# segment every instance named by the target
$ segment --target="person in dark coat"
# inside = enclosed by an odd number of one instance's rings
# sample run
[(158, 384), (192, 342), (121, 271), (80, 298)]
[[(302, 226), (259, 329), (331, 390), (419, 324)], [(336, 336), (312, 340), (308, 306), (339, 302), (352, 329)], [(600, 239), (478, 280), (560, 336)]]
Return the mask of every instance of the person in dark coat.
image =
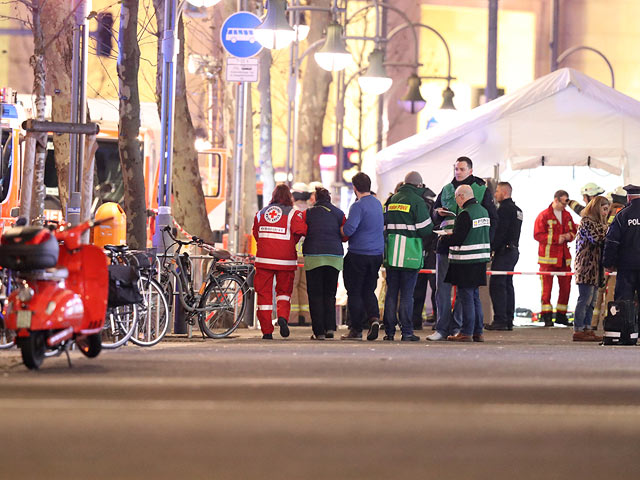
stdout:
[(340, 230), (346, 221), (344, 213), (338, 208), (331, 204), (331, 197), (328, 190), (318, 186), (315, 191), (315, 204), (304, 212), (303, 216), (307, 226), (307, 234), (303, 242), (302, 251), (304, 258), (304, 267), (307, 279), (307, 290), (312, 327), (313, 331), (312, 340), (323, 340), (327, 338), (333, 338), (336, 327), (336, 295), (339, 273), (343, 267), (343, 258), (344, 252), (342, 242), (348, 239), (342, 236)]
[(484, 341), (483, 334), (483, 316), (478, 287), (486, 284), (486, 264), (490, 259), (490, 218), (487, 211), (474, 197), (474, 193), (470, 185), (460, 185), (455, 192), (455, 201), (461, 209), (456, 218), (452, 234), (441, 237), (441, 241), (449, 250), (449, 266), (446, 277), (445, 282), (457, 287), (457, 303), (459, 302), (462, 312), (462, 329), (458, 333), (448, 336), (446, 340), (458, 342)]
[(617, 268), (617, 277), (614, 296), (614, 300), (634, 300), (635, 296), (640, 294), (640, 186), (628, 185), (624, 187), (627, 194), (628, 204), (616, 215), (607, 232), (603, 256), (603, 266), (610, 272)]
[[(491, 243), (493, 255), (491, 270), (496, 271), (513, 271), (519, 258), (519, 241), (523, 217), (522, 210), (511, 200), (512, 188), (508, 182), (499, 182), (494, 197), (499, 202), (498, 215), (498, 223), (494, 237)], [(488, 330), (500, 330), (505, 331), (513, 329), (513, 321), (515, 310), (515, 294), (512, 275), (491, 275), (489, 289), (494, 312), (493, 323), (484, 327)]]
[[(473, 175), (473, 162), (467, 157), (459, 157), (455, 163), (453, 180), (444, 187), (436, 199), (432, 212), (435, 229), (447, 231), (452, 230), (459, 208), (454, 198), (455, 190), (462, 185), (470, 186), (478, 203), (486, 209), (491, 220), (490, 234), (493, 238), (493, 232), (497, 223), (497, 214), (492, 193), (484, 180)], [(445, 281), (449, 263), (446, 242), (441, 242), (442, 236), (436, 246), (436, 288), (437, 320), (435, 332), (426, 338), (430, 341), (444, 341), (450, 335), (459, 332), (462, 321), (457, 306), (451, 311), (451, 285)]]

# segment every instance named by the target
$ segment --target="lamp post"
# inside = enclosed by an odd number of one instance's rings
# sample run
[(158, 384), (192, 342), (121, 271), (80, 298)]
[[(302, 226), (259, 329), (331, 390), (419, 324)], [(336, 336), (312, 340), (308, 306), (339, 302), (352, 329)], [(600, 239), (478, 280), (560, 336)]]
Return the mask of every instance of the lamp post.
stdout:
[(591, 51), (597, 54), (604, 60), (607, 65), (610, 72), (611, 78), (611, 87), (615, 89), (615, 80), (614, 71), (612, 66), (610, 62), (604, 54), (598, 50), (592, 47), (586, 46), (576, 46), (570, 48), (566, 50), (557, 57), (556, 65), (558, 65), (564, 61), (567, 57), (576, 52), (582, 50), (586, 50)]
[[(171, 195), (174, 125), (174, 113), (176, 89), (176, 63), (180, 47), (178, 37), (178, 22), (184, 8), (184, 0), (164, 0), (164, 28), (162, 44), (162, 53), (163, 57), (162, 72), (161, 107), (161, 126), (160, 159), (158, 185), (158, 215), (156, 221), (156, 228), (152, 241), (153, 247), (162, 248), (170, 242), (168, 236), (164, 229), (168, 226), (172, 226), (171, 203)], [(195, 6), (206, 7), (216, 5), (220, 0), (188, 0)]]
[[(90, 0), (78, 0), (75, 9), (75, 25), (73, 31), (73, 36), (71, 102), (71, 123), (86, 123), (86, 86), (88, 55), (88, 42), (89, 34), (87, 26), (87, 18), (90, 8)], [(81, 207), (81, 195), (82, 175), (85, 151), (84, 146), (85, 134), (70, 134), (69, 192), (66, 221), (75, 226), (80, 223)]]
[(551, 39), (550, 43), (551, 53), (551, 71), (556, 71), (560, 63), (575, 52), (582, 50), (592, 51), (601, 57), (605, 62), (609, 69), (611, 77), (611, 87), (615, 89), (615, 78), (613, 68), (606, 56), (601, 51), (589, 46), (576, 46), (569, 48), (560, 54), (558, 54), (559, 23), (560, 11), (559, 0), (553, 0), (551, 11)]

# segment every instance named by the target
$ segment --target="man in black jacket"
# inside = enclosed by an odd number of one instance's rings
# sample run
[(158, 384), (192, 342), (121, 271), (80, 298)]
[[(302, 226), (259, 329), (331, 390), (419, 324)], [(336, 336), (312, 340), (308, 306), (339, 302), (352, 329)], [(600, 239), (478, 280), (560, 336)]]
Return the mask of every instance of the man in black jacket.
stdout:
[[(491, 270), (496, 271), (513, 271), (519, 258), (519, 252), (518, 247), (523, 217), (521, 209), (517, 207), (511, 198), (512, 188), (508, 182), (499, 182), (494, 195), (495, 199), (500, 204), (497, 210), (498, 222), (494, 237), (491, 243), (493, 255)], [(493, 275), (490, 279), (489, 288), (494, 314), (493, 323), (486, 326), (486, 330), (512, 330), (515, 307), (515, 301), (512, 275)]]

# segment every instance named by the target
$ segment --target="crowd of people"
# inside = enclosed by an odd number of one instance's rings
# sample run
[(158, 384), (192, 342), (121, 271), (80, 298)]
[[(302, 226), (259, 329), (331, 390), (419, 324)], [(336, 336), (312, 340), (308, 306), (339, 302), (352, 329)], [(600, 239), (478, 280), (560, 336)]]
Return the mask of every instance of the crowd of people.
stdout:
[[(473, 161), (463, 156), (455, 161), (454, 178), (436, 195), (424, 185), (420, 172), (410, 171), (383, 204), (371, 190), (371, 179), (362, 171), (351, 180), (355, 199), (347, 215), (331, 202), (331, 193), (318, 183), (311, 190), (302, 184), (276, 186), (269, 204), (256, 214), (252, 231), (257, 243), (255, 287), (257, 295), (257, 313), (264, 339), (273, 339), (274, 282), (277, 323), (281, 337), (289, 336), (289, 320), (292, 313), (302, 324), (310, 316), (314, 340), (333, 338), (336, 331), (336, 297), (339, 274), (342, 270), (347, 295), (348, 331), (341, 339), (361, 341), (366, 330), (366, 340), (375, 341), (384, 328), (383, 341), (393, 341), (399, 328), (401, 341), (414, 342), (421, 340), (413, 331), (421, 328), (428, 283), (431, 287), (435, 323), (427, 341), (484, 342), (483, 330), (512, 331), (516, 302), (512, 275), (519, 258), (519, 243), (524, 212), (512, 201), (512, 185), (500, 181), (493, 192), (484, 180), (473, 175)], [(595, 333), (602, 303), (612, 299), (633, 300), (640, 289), (640, 187), (630, 185), (606, 198), (602, 189), (591, 182), (582, 188), (584, 205), (569, 198), (567, 191), (557, 190), (551, 204), (536, 217), (533, 235), (539, 244), (538, 259), (542, 287), (540, 316), (546, 327), (570, 324), (567, 311), (572, 278), (578, 286), (579, 294), (573, 324), (573, 341), (598, 342), (603, 339)], [(489, 289), (493, 310), (493, 321), (485, 326), (479, 287), (487, 284), (487, 266), (491, 262)], [(380, 269), (384, 266), (385, 290), (382, 316), (376, 292)], [(555, 277), (560, 287), (555, 312), (550, 299)], [(576, 242), (574, 269), (568, 244)], [(567, 207), (581, 217), (577, 225)], [(435, 275), (419, 271), (435, 267)], [(605, 275), (616, 270), (617, 276)], [(343, 243), (348, 242), (346, 256)]]

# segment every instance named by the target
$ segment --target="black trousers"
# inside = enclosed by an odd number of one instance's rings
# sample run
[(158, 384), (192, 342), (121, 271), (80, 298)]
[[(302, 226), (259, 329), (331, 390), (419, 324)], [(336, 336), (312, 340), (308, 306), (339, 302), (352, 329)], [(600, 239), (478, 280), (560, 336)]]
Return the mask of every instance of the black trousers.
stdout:
[(312, 327), (314, 335), (324, 335), (328, 331), (336, 331), (336, 295), (339, 271), (335, 268), (330, 266), (322, 266), (306, 271), (307, 289)]
[(618, 268), (614, 297), (615, 300), (635, 300), (636, 295), (640, 296), (640, 270), (626, 270)]
[(430, 285), (431, 289), (431, 301), (434, 317), (437, 318), (437, 311), (435, 298), (436, 286), (436, 278), (435, 274), (426, 274), (420, 273), (418, 276), (415, 287), (413, 297), (414, 300), (412, 317), (414, 329), (422, 327), (422, 314), (426, 299), (427, 285)]
[(344, 263), (343, 277), (348, 296), (348, 300), (347, 304), (350, 322), (350, 328), (356, 332), (362, 332), (364, 321), (373, 318), (380, 319), (380, 313), (378, 304), (378, 300), (375, 294), (375, 290), (377, 285), (378, 273), (383, 260), (383, 255), (361, 255), (350, 252), (345, 256)]
[[(495, 275), (490, 277), (489, 286), (490, 295), (494, 312), (493, 324), (512, 327), (515, 310), (515, 299), (513, 283), (513, 276), (509, 275)], [(498, 271), (513, 271), (519, 258), (519, 252), (517, 248), (511, 247), (495, 253), (491, 266), (491, 270)]]

